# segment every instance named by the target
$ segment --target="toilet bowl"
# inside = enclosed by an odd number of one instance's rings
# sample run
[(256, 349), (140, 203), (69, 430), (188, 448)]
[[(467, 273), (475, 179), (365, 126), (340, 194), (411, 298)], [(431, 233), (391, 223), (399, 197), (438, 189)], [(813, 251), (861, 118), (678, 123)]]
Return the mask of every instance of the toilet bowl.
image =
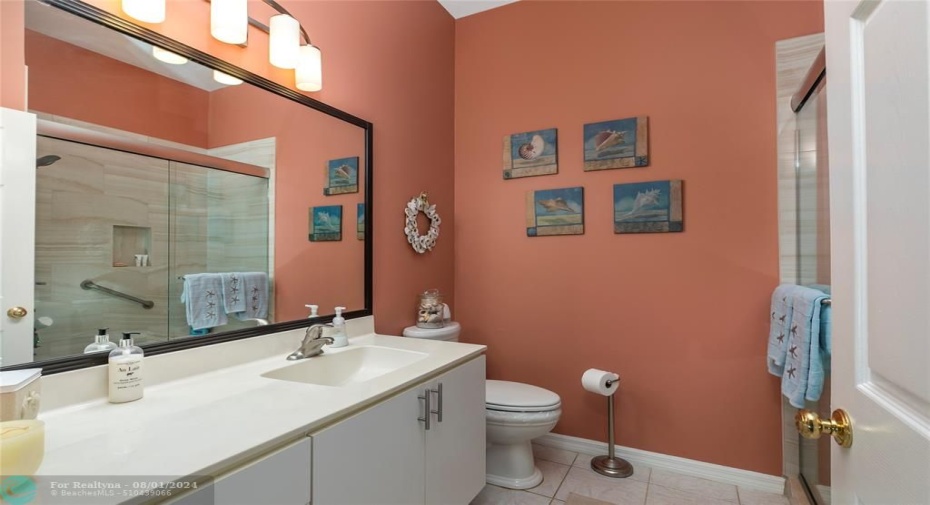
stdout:
[[(561, 413), (559, 396), (551, 391), (532, 385), (508, 381), (488, 380), (486, 384), (486, 434), (487, 440), (486, 463), (486, 479), (489, 484), (515, 489), (527, 489), (539, 485), (544, 477), (534, 462), (531, 440), (549, 433), (557, 423)], [(427, 329), (410, 326), (403, 331), (405, 337), (436, 340), (457, 341), (462, 328), (455, 322), (449, 322), (443, 328)]]

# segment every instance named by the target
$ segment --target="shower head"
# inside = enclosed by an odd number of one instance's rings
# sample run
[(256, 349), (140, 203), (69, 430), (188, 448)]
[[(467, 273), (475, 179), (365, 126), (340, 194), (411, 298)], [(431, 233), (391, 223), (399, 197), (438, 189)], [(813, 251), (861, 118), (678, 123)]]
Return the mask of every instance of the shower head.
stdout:
[(60, 160), (61, 158), (60, 156), (52, 155), (48, 155), (40, 157), (36, 161), (36, 168), (49, 166)]

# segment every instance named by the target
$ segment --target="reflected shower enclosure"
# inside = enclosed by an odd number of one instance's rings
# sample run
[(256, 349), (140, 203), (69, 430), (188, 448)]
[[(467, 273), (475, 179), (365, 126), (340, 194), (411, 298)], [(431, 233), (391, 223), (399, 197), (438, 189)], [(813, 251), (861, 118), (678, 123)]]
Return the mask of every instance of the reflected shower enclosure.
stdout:
[[(209, 272), (269, 271), (269, 185), (266, 177), (234, 172), (44, 136), (37, 138), (35, 279), (36, 315), (51, 318), (52, 325), (36, 329), (35, 359), (46, 359), (81, 353), (99, 329), (107, 328), (114, 342), (122, 332), (138, 331), (138, 343), (160, 342), (191, 334), (181, 299), (182, 279), (185, 274)], [(257, 324), (253, 321), (242, 322), (230, 317), (228, 324), (213, 331), (225, 331)]]

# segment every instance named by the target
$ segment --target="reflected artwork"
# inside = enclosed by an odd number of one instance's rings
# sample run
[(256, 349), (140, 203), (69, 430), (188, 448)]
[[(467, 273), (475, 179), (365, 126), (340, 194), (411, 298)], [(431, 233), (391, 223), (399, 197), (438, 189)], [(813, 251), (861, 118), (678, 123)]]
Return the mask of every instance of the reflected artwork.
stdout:
[(357, 226), (357, 240), (364, 240), (365, 236), (365, 203), (357, 203), (357, 218), (356, 222)]
[(330, 206), (323, 206), (311, 207), (310, 213), (309, 239), (311, 242), (334, 241), (342, 241), (342, 205), (332, 205)]
[(328, 196), (341, 194), (356, 193), (359, 191), (358, 184), (358, 177), (359, 157), (350, 157), (338, 159), (328, 161), (326, 167), (326, 184), (324, 188), (324, 195)]

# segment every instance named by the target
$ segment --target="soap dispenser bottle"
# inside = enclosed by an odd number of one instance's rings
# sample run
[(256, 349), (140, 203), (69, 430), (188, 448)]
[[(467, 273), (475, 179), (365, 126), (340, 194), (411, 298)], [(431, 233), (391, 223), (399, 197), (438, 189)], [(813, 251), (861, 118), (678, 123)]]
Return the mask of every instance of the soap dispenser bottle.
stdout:
[(308, 317), (309, 318), (311, 319), (319, 317), (318, 312), (319, 305), (310, 304), (305, 305), (309, 310), (310, 308), (310, 313)]
[(108, 375), (109, 399), (110, 403), (123, 403), (140, 399), (143, 395), (143, 363), (144, 351), (139, 347), (134, 345), (132, 335), (139, 334), (138, 332), (124, 332), (118, 348), (111, 351), (109, 355), (109, 371)]
[(342, 316), (342, 312), (347, 308), (344, 307), (335, 307), (336, 316), (333, 318), (332, 322), (333, 328), (329, 336), (333, 339), (333, 343), (328, 346), (332, 348), (344, 347), (348, 345), (348, 339), (345, 324), (345, 320)]
[(105, 351), (109, 352), (117, 348), (117, 345), (110, 341), (108, 333), (108, 328), (102, 328), (97, 330), (97, 334), (95, 337), (95, 342), (85, 347), (84, 353), (91, 353)]

